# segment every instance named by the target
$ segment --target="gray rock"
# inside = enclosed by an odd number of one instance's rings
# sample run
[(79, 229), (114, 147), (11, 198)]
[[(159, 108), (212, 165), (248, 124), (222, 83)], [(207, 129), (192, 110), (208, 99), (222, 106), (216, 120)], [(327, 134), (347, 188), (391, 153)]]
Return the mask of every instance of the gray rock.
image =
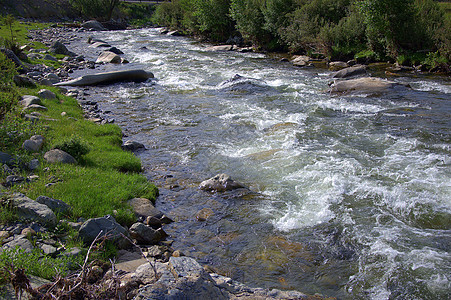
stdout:
[(10, 175), (6, 177), (5, 184), (6, 187), (11, 187), (15, 185), (19, 184), (25, 181), (25, 178), (21, 176), (15, 175)]
[(134, 141), (130, 140), (126, 140), (121, 146), (122, 149), (125, 150), (131, 151), (135, 151), (139, 149), (145, 149), (145, 146), (141, 143)]
[(79, 231), (79, 236), (86, 245), (90, 245), (94, 240), (100, 232), (100, 237), (107, 236), (108, 239), (113, 241), (119, 248), (126, 248), (130, 245), (129, 241), (122, 235), (128, 236), (127, 230), (119, 224), (116, 221), (112, 216), (108, 215), (108, 216), (98, 218), (90, 219), (83, 223)]
[(41, 105), (35, 104), (31, 104), (33, 105), (29, 105), (23, 108), (23, 111), (37, 110), (40, 111), (46, 111), (48, 110), (47, 107)]
[(119, 55), (122, 54), (123, 54), (125, 53), (115, 47), (110, 47), (112, 48), (108, 49), (108, 51)]
[(13, 157), (9, 154), (4, 152), (0, 152), (0, 163), (3, 164), (9, 165), (10, 164), (13, 162)]
[(28, 169), (32, 171), (37, 169), (39, 167), (40, 163), (38, 159), (33, 159), (29, 162), (28, 167)]
[(230, 79), (223, 82), (218, 85), (218, 89), (224, 92), (230, 92), (246, 94), (251, 93), (257, 93), (273, 91), (274, 89), (267, 84), (267, 83), (262, 80), (241, 76), (237, 74)]
[(204, 50), (208, 51), (217, 52), (228, 51), (232, 51), (233, 49), (233, 45), (217, 45), (219, 46), (214, 46), (208, 47)]
[(154, 77), (153, 73), (142, 70), (126, 70), (124, 71), (117, 71), (109, 72), (87, 75), (82, 76), (70, 81), (62, 82), (55, 84), (57, 86), (86, 86), (111, 83), (131, 81), (136, 82), (142, 82)]
[(45, 140), (43, 136), (39, 135), (34, 135), (28, 140), (24, 141), (23, 145), (22, 146), (23, 149), (32, 152), (36, 152), (40, 151), (43, 145), (44, 141)]
[(350, 67), (348, 63), (341, 61), (334, 61), (329, 63), (329, 69), (333, 71), (337, 71), (342, 69)]
[(302, 67), (309, 66), (310, 64), (311, 58), (307, 56), (301, 55), (293, 58), (292, 61), (291, 61), (294, 66)]
[(43, 254), (52, 255), (53, 255), (57, 253), (57, 248), (51, 245), (45, 244), (41, 244), (43, 245), (40, 245), (41, 250), (45, 253)]
[(60, 77), (57, 75), (53, 73), (48, 73), (43, 77), (52, 83), (53, 84), (60, 82)]
[(157, 243), (167, 236), (167, 234), (161, 229), (156, 230), (151, 227), (139, 222), (132, 225), (129, 230), (130, 234), (131, 237), (137, 240), (138, 243), (143, 244), (155, 244)]
[(67, 204), (61, 200), (55, 199), (45, 196), (40, 196), (35, 200), (39, 203), (43, 204), (47, 206), (55, 213), (60, 213), (64, 215), (65, 215), (69, 214), (71, 210), (71, 206)]
[(96, 63), (112, 63), (119, 64), (122, 62), (122, 58), (118, 55), (112, 52), (108, 51), (103, 51), (99, 56), (96, 61)]
[(132, 208), (135, 213), (136, 216), (139, 217), (146, 218), (150, 216), (155, 217), (159, 219), (163, 216), (163, 213), (154, 207), (152, 203), (149, 199), (143, 198), (134, 198), (130, 200), (129, 199), (128, 203)]
[(203, 269), (198, 263), (191, 258), (187, 257), (174, 258), (172, 256), (168, 266), (169, 272), (163, 268), (158, 269), (159, 278), (157, 282), (146, 285), (139, 290), (137, 295), (133, 300), (155, 299), (153, 300), (180, 299), (200, 300), (207, 299), (231, 299), (230, 295), (225, 289), (221, 289)]
[(366, 66), (362, 65), (356, 65), (351, 67), (343, 69), (332, 74), (332, 77), (335, 78), (346, 78), (354, 76), (366, 74)]
[(52, 163), (61, 163), (76, 164), (77, 162), (74, 157), (73, 157), (69, 154), (59, 149), (52, 149), (44, 154), (44, 158), (47, 162)]
[(90, 47), (97, 48), (103, 48), (101, 47), (108, 48), (112, 46), (107, 43), (102, 41), (98, 41), (93, 43), (92, 43)]
[(4, 48), (3, 47), (0, 51), (5, 54), (7, 58), (11, 60), (19, 69), (20, 70), (24, 72), (27, 72), (27, 68), (24, 66), (20, 60), (15, 54), (12, 50)]
[(205, 273), (204, 268), (194, 259), (190, 257), (184, 256), (179, 257), (171, 257), (169, 260), (169, 266), (173, 274), (176, 278), (180, 277), (195, 276), (199, 276)]
[(51, 91), (47, 89), (42, 89), (38, 92), (38, 96), (43, 99), (56, 99), (56, 94)]
[(20, 103), (21, 105), (26, 107), (27, 106), (34, 104), (42, 105), (41, 99), (35, 96), (29, 95), (24, 95), (21, 100)]
[(232, 180), (230, 176), (226, 174), (219, 174), (207, 180), (203, 181), (200, 185), (200, 189), (208, 191), (214, 191), (221, 192), (242, 188), (246, 188), (241, 184)]
[(59, 54), (71, 56), (75, 56), (75, 53), (72, 52), (68, 50), (66, 46), (60, 41), (55, 41), (51, 46), (49, 50), (51, 52), (56, 53), (54, 54)]
[(3, 245), (2, 249), (13, 249), (17, 247), (24, 249), (26, 253), (31, 253), (34, 248), (34, 247), (30, 241), (24, 236), (23, 235), (19, 235), (11, 241)]
[(14, 194), (11, 198), (13, 207), (15, 207), (17, 213), (20, 217), (24, 219), (38, 222), (38, 223), (54, 225), (57, 220), (55, 215), (51, 209), (47, 206), (43, 204), (37, 202), (29, 198), (22, 194)]
[(99, 39), (97, 39), (91, 36), (89, 36), (87, 40), (88, 45), (89, 44), (93, 44), (97, 42), (103, 43), (104, 44), (108, 44), (104, 41)]
[(19, 75), (15, 75), (13, 78), (14, 83), (18, 86), (21, 87), (26, 87), (35, 88), (36, 86), (36, 85), (33, 80), (25, 76)]
[(58, 61), (56, 58), (49, 54), (45, 54), (47, 55), (44, 55), (43, 59), (46, 60), (48, 60), (56, 62)]
[(96, 31), (103, 31), (107, 30), (100, 22), (93, 20), (89, 21), (88, 21), (81, 24), (82, 27), (86, 29), (90, 29)]
[(387, 92), (393, 89), (398, 88), (406, 88), (406, 86), (395, 82), (382, 79), (380, 78), (364, 77), (362, 78), (338, 81), (331, 85), (329, 91), (330, 93), (345, 94), (355, 93), (372, 94), (377, 94)]

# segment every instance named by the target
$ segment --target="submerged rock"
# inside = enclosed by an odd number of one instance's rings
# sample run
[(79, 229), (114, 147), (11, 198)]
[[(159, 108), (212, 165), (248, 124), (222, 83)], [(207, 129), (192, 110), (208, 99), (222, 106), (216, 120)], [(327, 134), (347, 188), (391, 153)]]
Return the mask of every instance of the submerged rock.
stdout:
[(86, 86), (103, 84), (107, 84), (119, 82), (125, 82), (130, 81), (137, 82), (141, 82), (145, 81), (150, 78), (154, 78), (153, 73), (142, 70), (127, 70), (123, 71), (115, 71), (95, 74), (85, 75), (72, 80), (55, 84), (57, 86)]
[(218, 85), (218, 89), (222, 91), (228, 92), (249, 93), (260, 92), (264, 92), (272, 90), (272, 87), (269, 86), (262, 80), (252, 78), (244, 77), (240, 75), (236, 74), (230, 79), (223, 82)]
[(122, 149), (125, 150), (131, 151), (135, 151), (139, 149), (145, 149), (145, 146), (141, 143), (134, 141), (130, 140), (126, 140), (121, 146)]
[(234, 181), (229, 175), (225, 174), (219, 174), (209, 179), (202, 182), (199, 187), (203, 190), (210, 191), (214, 191), (221, 192), (228, 191), (241, 188), (246, 188), (242, 184)]

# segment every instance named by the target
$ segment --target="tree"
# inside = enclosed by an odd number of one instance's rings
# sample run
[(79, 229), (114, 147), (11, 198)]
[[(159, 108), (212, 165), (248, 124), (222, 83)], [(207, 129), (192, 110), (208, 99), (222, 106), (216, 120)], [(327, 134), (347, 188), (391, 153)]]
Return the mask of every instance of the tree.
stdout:
[(119, 4), (121, 0), (70, 0), (70, 2), (75, 9), (85, 16), (89, 18), (94, 18), (107, 21), (111, 19), (114, 10)]

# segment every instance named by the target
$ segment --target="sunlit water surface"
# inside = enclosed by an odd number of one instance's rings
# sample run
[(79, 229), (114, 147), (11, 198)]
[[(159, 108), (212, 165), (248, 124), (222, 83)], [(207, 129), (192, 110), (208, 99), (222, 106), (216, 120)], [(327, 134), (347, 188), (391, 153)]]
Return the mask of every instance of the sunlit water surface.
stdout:
[[(130, 83), (92, 89), (103, 109), (108, 110), (129, 137), (145, 144), (147, 150), (138, 154), (147, 170), (145, 174), (161, 188), (157, 206), (177, 222), (165, 227), (176, 248), (206, 264), (216, 271), (252, 286), (299, 290), (311, 294), (318, 293), (343, 299), (446, 299), (450, 297), (451, 185), (450, 153), (451, 89), (449, 78), (399, 77), (397, 81), (410, 84), (413, 89), (379, 96), (332, 96), (325, 92), (331, 79), (329, 71), (315, 68), (300, 69), (261, 54), (228, 52), (206, 52), (205, 46), (186, 38), (159, 35), (157, 28), (128, 31), (95, 33), (95, 37), (103, 39), (125, 52), (130, 64), (125, 68), (144, 68), (155, 73), (156, 80), (138, 84)], [(198, 183), (218, 173), (226, 173), (252, 190), (216, 194), (199, 191)], [(220, 84), (236, 74), (262, 80), (261, 86), (240, 90), (221, 89)], [(200, 210), (209, 218), (205, 222), (195, 218)]]

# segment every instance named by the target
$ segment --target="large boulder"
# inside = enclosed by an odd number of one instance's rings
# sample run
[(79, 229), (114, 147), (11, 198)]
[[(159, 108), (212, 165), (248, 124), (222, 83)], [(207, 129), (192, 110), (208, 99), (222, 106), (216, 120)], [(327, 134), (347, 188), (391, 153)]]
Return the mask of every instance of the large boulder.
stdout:
[(95, 31), (103, 31), (107, 30), (101, 23), (95, 20), (91, 20), (83, 23), (81, 25), (83, 28), (88, 29)]
[(200, 185), (200, 189), (208, 191), (212, 191), (221, 192), (228, 191), (241, 188), (246, 188), (242, 184), (234, 181), (229, 175), (225, 174), (219, 174), (207, 180), (203, 181)]
[(122, 58), (118, 55), (112, 52), (108, 51), (103, 51), (99, 56), (96, 61), (96, 63), (112, 63), (119, 64), (122, 62)]
[(68, 50), (66, 46), (60, 41), (55, 41), (51, 46), (49, 50), (51, 52), (56, 53), (54, 54), (59, 54), (71, 56), (76, 56), (76, 54)]
[(161, 228), (159, 229), (155, 229), (142, 223), (138, 222), (131, 226), (129, 230), (131, 237), (135, 239), (138, 243), (143, 244), (155, 244), (164, 239), (167, 235)]
[(57, 86), (86, 86), (104, 84), (108, 84), (118, 82), (125, 82), (129, 81), (138, 82), (142, 82), (154, 77), (153, 73), (142, 70), (126, 70), (124, 71), (115, 71), (95, 74), (87, 75), (82, 76), (72, 80), (55, 84)]
[(29, 198), (22, 194), (14, 194), (10, 199), (14, 208), (15, 208), (18, 215), (23, 219), (34, 221), (44, 224), (49, 224), (54, 225), (57, 221), (56, 216), (52, 210), (47, 206), (43, 204), (37, 202)]
[(359, 75), (363, 75), (366, 74), (366, 66), (362, 65), (356, 65), (351, 67), (345, 68), (332, 74), (332, 77), (335, 78), (346, 78)]
[(106, 236), (108, 240), (112, 241), (120, 248), (126, 248), (130, 246), (130, 242), (126, 238), (128, 235), (127, 230), (118, 223), (116, 221), (111, 215), (108, 215), (104, 217), (90, 219), (83, 223), (79, 231), (79, 236), (86, 245), (90, 244), (94, 241), (97, 236), (102, 237)]
[(9, 165), (13, 163), (14, 161), (13, 157), (9, 154), (4, 152), (0, 152), (0, 164), (4, 164)]
[(77, 162), (74, 157), (67, 153), (59, 149), (52, 149), (44, 154), (44, 159), (49, 163), (55, 163), (72, 164), (76, 164)]
[(376, 94), (380, 93), (387, 92), (396, 88), (405, 88), (406, 86), (395, 82), (382, 79), (380, 78), (365, 77), (361, 78), (353, 79), (348, 80), (338, 81), (334, 83), (330, 86), (329, 93), (346, 94), (353, 93), (372, 94)]

